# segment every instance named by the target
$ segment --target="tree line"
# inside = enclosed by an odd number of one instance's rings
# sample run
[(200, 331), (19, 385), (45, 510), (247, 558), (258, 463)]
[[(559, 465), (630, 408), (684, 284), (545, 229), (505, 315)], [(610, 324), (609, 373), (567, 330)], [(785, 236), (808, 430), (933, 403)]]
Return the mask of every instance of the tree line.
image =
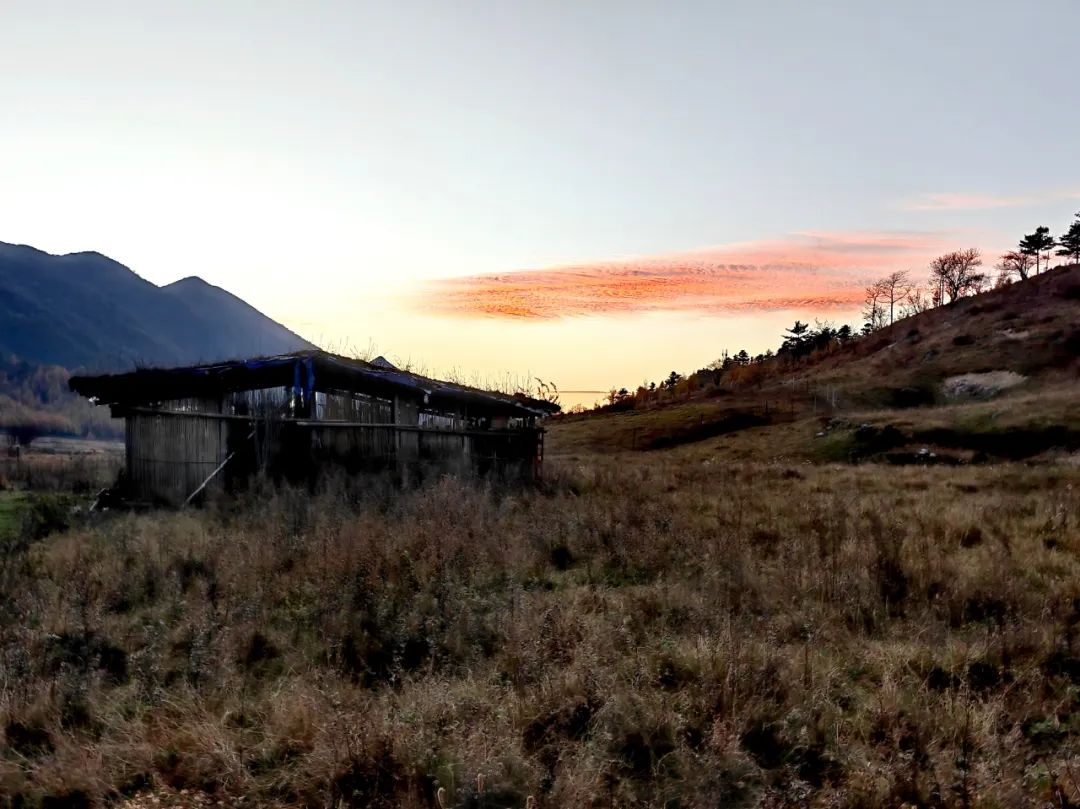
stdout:
[[(909, 270), (896, 271), (872, 283), (866, 288), (863, 308), (864, 332), (869, 332), (893, 323), (898, 318), (906, 317), (983, 291), (991, 285), (991, 275), (984, 271), (981, 253), (975, 247), (945, 253), (930, 262), (928, 281), (922, 285), (915, 283)], [(1049, 268), (1053, 253), (1080, 264), (1080, 211), (1070, 226), (1058, 237), (1053, 236), (1049, 227), (1041, 226), (1021, 238), (1016, 249), (1003, 253), (994, 268), (998, 271), (993, 283), (997, 288), (1027, 278)]]
[(4, 452), (4, 444), (11, 443), (27, 446), (39, 436), (54, 435), (107, 438), (117, 438), (123, 435), (122, 422), (111, 419), (109, 409), (96, 407), (85, 399), (69, 391), (68, 386), (69, 371), (58, 366), (37, 365), (11, 356), (0, 356), (0, 452)]
[(724, 351), (720, 358), (705, 367), (685, 376), (675, 371), (659, 382), (644, 382), (633, 391), (627, 388), (611, 389), (606, 397), (608, 408), (629, 409), (640, 403), (666, 398), (687, 397), (695, 391), (725, 383), (743, 384), (762, 380), (776, 368), (788, 368), (794, 362), (816, 354), (827, 353), (899, 320), (986, 290), (991, 287), (999, 288), (1049, 269), (1052, 254), (1080, 264), (1080, 215), (1078, 211), (1069, 227), (1059, 236), (1054, 238), (1048, 226), (1041, 226), (1021, 238), (1016, 249), (1001, 254), (995, 266), (996, 278), (983, 270), (983, 257), (977, 248), (955, 249), (930, 261), (926, 282), (917, 283), (911, 270), (894, 271), (870, 284), (865, 291), (861, 328), (818, 321), (812, 326), (797, 320), (784, 334), (778, 349), (751, 356), (745, 349), (732, 353)]

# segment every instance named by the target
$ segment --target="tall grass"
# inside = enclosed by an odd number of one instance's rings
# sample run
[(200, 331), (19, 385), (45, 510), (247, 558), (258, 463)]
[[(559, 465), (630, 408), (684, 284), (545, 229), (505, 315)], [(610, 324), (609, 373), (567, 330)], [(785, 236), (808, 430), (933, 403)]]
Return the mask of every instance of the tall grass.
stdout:
[(123, 464), (123, 456), (118, 453), (100, 453), (76, 455), (27, 453), (18, 459), (0, 453), (0, 490), (17, 489), (54, 492), (95, 493), (115, 483)]
[(1064, 806), (1079, 799), (1080, 687), (1080, 470), (1013, 466), (954, 469), (677, 465), (654, 456), (643, 461), (597, 462), (556, 470), (540, 489), (503, 491), (448, 480), (394, 495), (376, 487), (332, 485), (316, 496), (287, 489), (193, 512), (116, 516), (12, 547), (4, 558), (6, 589), (0, 596), (0, 805), (93, 804), (163, 787), (298, 806), (435, 806), (440, 788), (445, 806), (556, 806)]

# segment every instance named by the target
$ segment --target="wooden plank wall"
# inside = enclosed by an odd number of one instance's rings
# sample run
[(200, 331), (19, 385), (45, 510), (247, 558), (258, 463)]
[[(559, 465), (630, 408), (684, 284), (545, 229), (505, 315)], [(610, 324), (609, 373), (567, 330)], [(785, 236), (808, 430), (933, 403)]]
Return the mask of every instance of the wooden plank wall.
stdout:
[(316, 392), (316, 409), (315, 418), (330, 421), (347, 421), (371, 423), (393, 423), (393, 403), (389, 400), (356, 393), (332, 391), (326, 393)]
[[(395, 397), (393, 411), (395, 424), (413, 428), (417, 428), (419, 421), (419, 407), (417, 401), (401, 397)], [(397, 432), (397, 460), (404, 462), (408, 462), (417, 458), (419, 453), (419, 441), (418, 434), (410, 430)]]
[(357, 464), (366, 461), (372, 462), (370, 466), (377, 466), (393, 460), (397, 455), (397, 431), (391, 423), (384, 427), (376, 426), (346, 428), (314, 426), (310, 428), (312, 440), (312, 448), (320, 457), (335, 458)]
[(432, 469), (459, 474), (479, 473), (513, 477), (531, 477), (540, 461), (540, 430), (531, 428), (514, 431), (466, 431), (411, 429), (397, 426), (308, 423), (303, 429), (310, 431), (313, 453), (323, 462), (341, 461), (348, 469), (375, 469), (393, 466), (402, 469), (412, 467)]
[[(139, 500), (179, 504), (204, 481), (226, 457), (228, 422), (213, 416), (156, 414), (137, 412), (128, 415), (125, 428), (126, 434), (127, 468), (133, 497)], [(213, 481), (209, 489), (219, 488), (224, 484), (222, 479)]]
[(281, 387), (270, 388), (231, 392), (226, 395), (222, 413), (236, 415), (272, 416), (280, 418), (287, 414), (292, 397), (291, 388)]
[[(542, 431), (522, 425), (515, 429), (468, 429), (464, 413), (421, 412), (416, 401), (402, 398), (393, 401), (349, 393), (327, 393), (315, 401), (318, 419), (294, 421), (269, 412), (256, 415), (253, 410), (277, 410), (283, 398), (280, 391), (239, 400), (185, 400), (166, 403), (161, 411), (136, 410), (128, 414), (126, 424), (127, 467), (134, 499), (181, 504), (232, 452), (236, 453), (229, 466), (206, 488), (208, 492), (239, 486), (251, 475), (266, 471), (272, 477), (317, 474), (322, 463), (338, 464), (351, 471), (417, 467), (453, 473), (529, 477), (538, 469)], [(250, 419), (231, 412), (238, 404), (250, 414)]]
[(219, 399), (207, 397), (192, 397), (181, 399), (168, 401), (163, 404), (163, 408), (170, 411), (189, 413), (221, 413), (221, 404)]

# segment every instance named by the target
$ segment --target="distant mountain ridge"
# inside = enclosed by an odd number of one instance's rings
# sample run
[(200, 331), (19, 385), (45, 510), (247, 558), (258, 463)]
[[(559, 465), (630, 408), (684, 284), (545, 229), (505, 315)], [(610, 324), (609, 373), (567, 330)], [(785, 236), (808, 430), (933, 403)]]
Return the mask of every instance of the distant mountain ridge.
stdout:
[(94, 251), (55, 256), (32, 247), (0, 242), (0, 355), (14, 355), (26, 361), (94, 372), (130, 369), (135, 365), (169, 366), (215, 361), (246, 356), (275, 354), (316, 347), (229, 292), (194, 276), (158, 288), (118, 262)]

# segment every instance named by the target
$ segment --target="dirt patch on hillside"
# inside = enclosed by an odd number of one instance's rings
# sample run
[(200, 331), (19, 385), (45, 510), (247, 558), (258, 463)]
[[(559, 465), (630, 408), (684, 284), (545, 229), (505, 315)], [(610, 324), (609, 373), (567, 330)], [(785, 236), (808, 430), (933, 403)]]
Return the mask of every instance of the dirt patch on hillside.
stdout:
[(1001, 370), (981, 373), (971, 373), (950, 377), (944, 381), (943, 388), (945, 395), (951, 398), (989, 398), (1024, 382), (1026, 377), (1013, 371)]
[(1025, 330), (1020, 330), (1006, 329), (999, 332), (1000, 335), (1007, 340), (1025, 340), (1030, 336), (1030, 332)]

